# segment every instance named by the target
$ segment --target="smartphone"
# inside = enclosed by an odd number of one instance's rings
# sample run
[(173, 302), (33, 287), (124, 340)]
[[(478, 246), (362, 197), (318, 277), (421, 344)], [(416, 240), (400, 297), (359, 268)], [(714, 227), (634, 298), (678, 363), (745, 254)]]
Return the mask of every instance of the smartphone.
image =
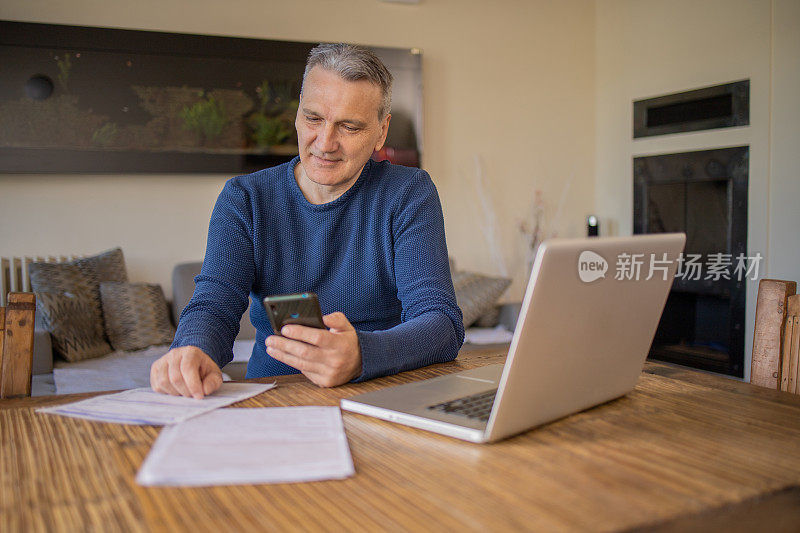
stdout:
[(289, 324), (296, 324), (323, 329), (327, 329), (322, 319), (322, 314), (317, 295), (312, 292), (271, 296), (264, 297), (263, 302), (275, 335), (279, 335), (283, 326)]

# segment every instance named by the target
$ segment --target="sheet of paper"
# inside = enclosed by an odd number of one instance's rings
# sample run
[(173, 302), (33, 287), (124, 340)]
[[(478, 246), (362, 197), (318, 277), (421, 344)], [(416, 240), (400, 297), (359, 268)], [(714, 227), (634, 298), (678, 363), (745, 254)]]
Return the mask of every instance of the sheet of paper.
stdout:
[(273, 388), (276, 384), (234, 383), (223, 383), (219, 390), (213, 394), (202, 399), (189, 398), (157, 393), (148, 388), (133, 389), (114, 394), (105, 395), (58, 406), (38, 409), (38, 412), (68, 416), (106, 422), (142, 425), (166, 425), (178, 423), (197, 416), (251, 397)]
[(345, 478), (355, 474), (339, 407), (277, 407), (273, 408), (243, 408), (221, 409), (163, 429), (135, 478), (140, 485), (195, 486), (297, 482)]

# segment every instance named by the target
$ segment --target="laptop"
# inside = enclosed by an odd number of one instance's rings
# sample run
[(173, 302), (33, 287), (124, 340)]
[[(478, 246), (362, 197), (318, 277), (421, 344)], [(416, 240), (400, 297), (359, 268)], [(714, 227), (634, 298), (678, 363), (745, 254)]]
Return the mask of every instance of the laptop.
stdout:
[(620, 397), (633, 390), (641, 372), (664, 307), (686, 239), (684, 233), (611, 238), (557, 239), (545, 241), (538, 249), (505, 365), (491, 365), (358, 395), (341, 401), (341, 409), (372, 416), (477, 443), (493, 442)]

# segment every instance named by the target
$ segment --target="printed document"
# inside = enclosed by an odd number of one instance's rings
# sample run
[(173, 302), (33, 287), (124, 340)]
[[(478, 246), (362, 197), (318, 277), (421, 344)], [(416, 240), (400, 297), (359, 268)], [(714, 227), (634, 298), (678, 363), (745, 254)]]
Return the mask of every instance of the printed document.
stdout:
[(355, 474), (339, 407), (275, 407), (271, 408), (240, 408), (220, 409), (163, 429), (141, 467), (136, 478), (139, 484), (149, 486), (199, 486), (298, 482), (346, 478)]
[(197, 399), (158, 393), (149, 388), (137, 388), (113, 394), (99, 396), (67, 404), (38, 409), (38, 412), (81, 418), (104, 422), (141, 425), (168, 425), (178, 423), (219, 408), (244, 400), (273, 388), (276, 384), (232, 383), (226, 382), (214, 393), (201, 399)]

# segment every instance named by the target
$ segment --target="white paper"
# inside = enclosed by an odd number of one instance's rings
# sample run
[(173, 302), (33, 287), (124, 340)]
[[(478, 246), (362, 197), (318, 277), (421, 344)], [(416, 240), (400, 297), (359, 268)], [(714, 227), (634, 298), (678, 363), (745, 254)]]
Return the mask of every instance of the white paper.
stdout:
[(494, 328), (468, 328), (465, 333), (465, 342), (472, 344), (477, 344), (481, 345), (486, 344), (491, 344), (510, 343), (513, 337), (513, 333), (507, 330), (501, 325)]
[(209, 396), (199, 399), (157, 393), (148, 388), (139, 388), (47, 408), (39, 408), (38, 412), (74, 417), (106, 422), (142, 425), (165, 425), (174, 424), (251, 397), (273, 388), (276, 384), (234, 383), (223, 383), (219, 390)]
[(221, 409), (163, 429), (137, 474), (137, 482), (142, 485), (183, 486), (199, 486), (298, 482), (345, 478), (355, 474), (339, 407), (276, 407), (272, 408), (243, 408)]

